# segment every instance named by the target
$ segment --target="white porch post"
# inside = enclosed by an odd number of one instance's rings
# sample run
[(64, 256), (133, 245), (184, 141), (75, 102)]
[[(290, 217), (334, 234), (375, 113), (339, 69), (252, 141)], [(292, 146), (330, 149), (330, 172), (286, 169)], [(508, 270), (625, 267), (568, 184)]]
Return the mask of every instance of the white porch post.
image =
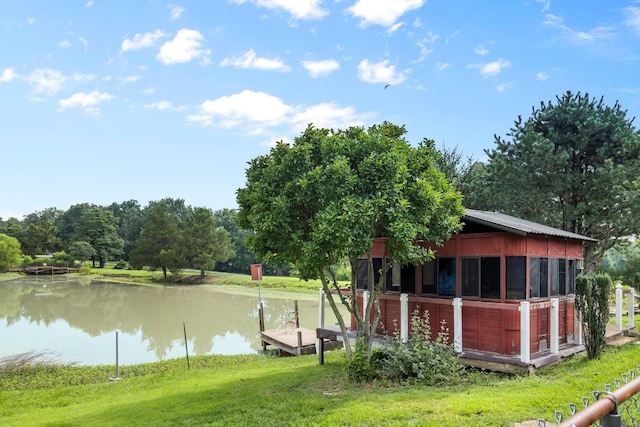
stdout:
[(635, 292), (634, 288), (630, 288), (629, 292), (628, 311), (628, 326), (632, 327), (635, 325), (634, 320), (635, 306), (634, 308), (635, 298)]
[(400, 333), (401, 339), (404, 344), (408, 341), (408, 329), (409, 324), (408, 319), (408, 294), (402, 293), (400, 296), (400, 312), (401, 316), (400, 329), (401, 327)]
[(559, 351), (559, 302), (558, 298), (551, 298), (550, 327), (550, 354), (557, 354)]
[(520, 360), (524, 363), (530, 364), (530, 303), (527, 301), (522, 301), (519, 308), (520, 314)]
[(362, 315), (363, 319), (365, 319), (367, 314), (367, 309), (366, 311), (368, 304), (370, 292), (366, 290), (362, 293), (363, 300), (362, 301)]
[(454, 326), (453, 324), (454, 336), (453, 342), (454, 348), (455, 353), (462, 353), (463, 346), (462, 345), (462, 307), (463, 303), (461, 298), (454, 298), (452, 302), (454, 309)]
[(582, 331), (582, 327), (580, 315), (574, 304), (574, 343), (577, 345), (582, 345), (584, 344)]
[(618, 283), (616, 286), (615, 296), (616, 298), (616, 329), (621, 332), (622, 329), (622, 300), (623, 296), (622, 285)]

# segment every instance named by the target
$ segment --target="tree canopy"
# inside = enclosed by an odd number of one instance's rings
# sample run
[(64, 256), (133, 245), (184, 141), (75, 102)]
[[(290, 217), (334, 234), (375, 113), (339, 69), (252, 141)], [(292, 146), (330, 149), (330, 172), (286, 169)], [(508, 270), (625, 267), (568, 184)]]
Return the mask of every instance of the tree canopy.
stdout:
[(587, 246), (585, 253), (586, 267), (591, 270), (607, 250), (620, 238), (637, 234), (640, 230), (640, 223), (634, 217), (640, 206), (640, 134), (617, 102), (612, 106), (605, 105), (603, 98), (597, 99), (585, 94), (567, 92), (553, 102), (543, 103), (537, 108), (533, 108), (531, 117), (525, 120), (519, 117), (505, 139), (496, 135), (494, 149), (486, 150), (489, 160), (480, 178), (476, 182), (471, 196), (465, 200), (467, 207), (495, 210), (598, 239), (597, 244)]
[[(375, 238), (384, 237), (391, 262), (386, 269), (394, 262), (420, 264), (434, 255), (419, 244), (419, 239), (439, 244), (460, 228), (459, 220), (463, 213), (460, 194), (450, 186), (444, 176), (433, 164), (437, 155), (433, 141), (425, 140), (415, 149), (404, 138), (406, 129), (386, 122), (366, 129), (354, 127), (338, 131), (308, 127), (291, 145), (279, 143), (266, 155), (252, 159), (246, 172), (247, 184), (237, 192), (239, 226), (253, 231), (247, 243), (263, 261), (277, 259), (295, 264), (302, 278), (319, 278), (345, 335), (346, 329), (329, 289), (339, 287), (331, 267), (349, 258), (352, 273), (350, 297), (340, 299), (357, 321), (358, 333), (365, 338), (368, 354), (379, 316), (378, 298), (385, 280), (385, 274), (380, 274), (380, 281), (368, 287), (372, 293), (367, 310), (373, 308), (376, 314), (374, 319), (360, 316), (356, 300), (356, 277), (357, 259), (371, 250)], [(372, 259), (369, 254), (369, 271), (373, 271)], [(348, 358), (351, 350), (346, 339)]]
[(5, 272), (11, 268), (19, 266), (21, 261), (21, 255), (20, 244), (16, 238), (4, 234), (0, 234), (0, 272)]

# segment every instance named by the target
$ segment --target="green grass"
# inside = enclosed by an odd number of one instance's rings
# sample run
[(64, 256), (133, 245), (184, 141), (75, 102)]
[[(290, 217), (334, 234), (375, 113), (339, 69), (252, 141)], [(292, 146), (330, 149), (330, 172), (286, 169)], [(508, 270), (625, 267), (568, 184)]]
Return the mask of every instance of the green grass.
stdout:
[[(106, 280), (123, 283), (146, 284), (211, 284), (225, 286), (237, 286), (253, 288), (258, 288), (258, 282), (251, 279), (251, 275), (217, 272), (207, 272), (204, 280), (199, 279), (200, 272), (196, 270), (183, 270), (178, 274), (167, 273), (167, 279), (164, 279), (161, 271), (113, 269), (112, 264), (107, 264), (105, 268), (93, 268), (89, 277), (99, 280)], [(272, 276), (264, 276), (259, 285), (265, 289), (299, 292), (316, 291), (322, 287), (321, 282), (317, 280), (303, 281), (296, 277)], [(70, 277), (79, 276), (76, 272)]]
[(14, 372), (0, 372), (0, 425), (7, 426), (107, 426), (129, 425), (244, 426), (251, 425), (274, 426), (376, 426), (380, 425), (399, 426), (513, 426), (514, 422), (543, 417), (551, 421), (554, 410), (566, 410), (568, 402), (579, 403), (581, 396), (586, 396), (640, 364), (640, 353), (635, 343), (622, 347), (609, 347), (599, 361), (588, 362), (582, 354), (564, 363), (544, 369), (529, 377), (508, 376), (474, 371), (464, 383), (436, 387), (398, 386), (387, 384), (350, 384), (344, 381), (344, 353), (340, 351), (327, 353), (325, 366), (318, 366), (316, 356), (277, 358), (262, 356), (204, 356), (192, 358), (190, 370), (184, 359), (121, 368), (121, 381), (108, 381), (114, 374), (114, 367), (33, 367)]

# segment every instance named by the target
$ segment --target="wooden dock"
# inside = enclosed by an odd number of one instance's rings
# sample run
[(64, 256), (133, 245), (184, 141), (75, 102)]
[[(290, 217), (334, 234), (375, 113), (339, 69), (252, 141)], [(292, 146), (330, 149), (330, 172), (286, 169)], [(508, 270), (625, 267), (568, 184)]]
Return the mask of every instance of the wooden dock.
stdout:
[[(291, 355), (307, 355), (316, 353), (316, 343), (317, 339), (315, 330), (297, 327), (297, 328), (260, 331), (262, 343), (267, 344), (275, 347)], [(337, 349), (342, 347), (342, 342), (324, 339), (323, 346), (325, 350)]]

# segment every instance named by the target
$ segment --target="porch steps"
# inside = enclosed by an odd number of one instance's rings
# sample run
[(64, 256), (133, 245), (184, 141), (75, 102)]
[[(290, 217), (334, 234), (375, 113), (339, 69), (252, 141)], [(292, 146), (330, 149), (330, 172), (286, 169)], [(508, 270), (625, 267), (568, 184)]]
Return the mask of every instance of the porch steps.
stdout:
[(607, 345), (617, 346), (621, 346), (638, 340), (638, 332), (636, 327), (624, 326), (622, 330), (617, 330), (615, 325), (608, 323), (605, 337), (606, 339)]

